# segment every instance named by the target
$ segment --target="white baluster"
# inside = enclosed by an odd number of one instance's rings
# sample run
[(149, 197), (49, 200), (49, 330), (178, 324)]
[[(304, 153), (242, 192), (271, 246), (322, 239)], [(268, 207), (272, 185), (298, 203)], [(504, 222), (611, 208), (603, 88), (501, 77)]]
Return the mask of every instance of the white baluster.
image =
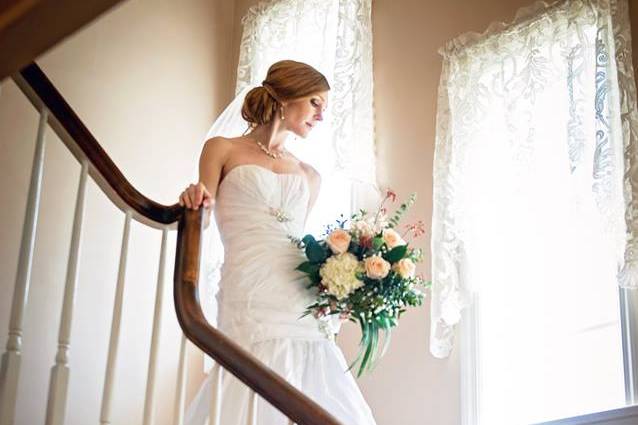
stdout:
[(220, 425), (222, 395), (223, 373), (223, 368), (219, 364), (215, 362), (210, 373), (214, 374), (212, 377), (212, 382), (211, 401), (209, 415), (209, 425)]
[(185, 335), (182, 333), (181, 339), (179, 359), (178, 373), (175, 400), (173, 425), (182, 425), (183, 423), (185, 398), (186, 378), (186, 349), (187, 341)]
[(52, 369), (49, 390), (46, 419), (46, 425), (62, 425), (65, 420), (65, 412), (69, 378), (68, 355), (73, 312), (77, 284), (78, 266), (85, 201), (86, 183), (88, 172), (88, 162), (83, 160), (76, 203), (69, 257), (67, 268), (64, 295), (58, 343), (58, 349), (55, 360), (55, 364)]
[(100, 424), (111, 424), (111, 406), (114, 378), (114, 373), (117, 361), (122, 312), (123, 298), (128, 252), (128, 248), (131, 218), (132, 216), (129, 210), (125, 216), (125, 221), (121, 249), (116, 289), (113, 312), (109, 348), (103, 392), (100, 419)]
[(35, 149), (33, 160), (26, 210), (23, 226), (19, 257), (12, 303), (8, 340), (5, 353), (3, 354), (0, 369), (0, 425), (12, 425), (14, 421), (16, 399), (21, 360), (23, 318), (28, 298), (37, 223), (39, 214), (45, 147), (45, 140), (44, 136), (48, 117), (48, 110), (43, 109), (40, 116)]
[(249, 397), (249, 410), (247, 416), (247, 425), (257, 425), (257, 404), (258, 400), (257, 393), (251, 389)]
[(161, 324), (165, 265), (166, 250), (167, 242), (168, 229), (163, 229), (158, 275), (157, 281), (154, 316), (147, 379), (143, 424), (150, 425), (154, 423), (154, 393), (156, 369), (157, 357)]

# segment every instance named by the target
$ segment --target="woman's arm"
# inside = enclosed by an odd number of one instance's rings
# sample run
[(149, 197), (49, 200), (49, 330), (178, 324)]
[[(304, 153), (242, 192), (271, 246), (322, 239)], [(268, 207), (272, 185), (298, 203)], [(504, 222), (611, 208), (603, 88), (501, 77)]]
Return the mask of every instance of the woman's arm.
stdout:
[(198, 183), (190, 184), (187, 189), (180, 194), (179, 201), (180, 205), (196, 210), (201, 206), (210, 207), (208, 217), (213, 207), (220, 178), (223, 166), (226, 160), (230, 150), (230, 140), (219, 137), (215, 137), (205, 142), (199, 161), (199, 179)]

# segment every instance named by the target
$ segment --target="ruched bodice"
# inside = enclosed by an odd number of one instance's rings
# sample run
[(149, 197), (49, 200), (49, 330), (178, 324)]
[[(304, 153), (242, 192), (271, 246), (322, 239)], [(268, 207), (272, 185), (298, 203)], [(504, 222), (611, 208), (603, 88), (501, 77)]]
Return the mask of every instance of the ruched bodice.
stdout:
[(305, 308), (313, 302), (315, 294), (306, 288), (308, 282), (304, 274), (295, 270), (296, 266), (305, 260), (303, 253), (291, 242), (289, 236), (300, 237), (303, 232), (310, 194), (306, 177), (301, 174), (280, 174), (255, 164), (243, 164), (230, 170), (219, 185), (216, 198), (215, 215), (224, 248), (224, 263), (221, 271), (220, 290), (218, 294), (220, 329), (242, 342), (249, 344), (282, 336), (306, 339), (326, 338), (325, 323), (321, 329), (316, 319), (309, 317), (298, 320)]

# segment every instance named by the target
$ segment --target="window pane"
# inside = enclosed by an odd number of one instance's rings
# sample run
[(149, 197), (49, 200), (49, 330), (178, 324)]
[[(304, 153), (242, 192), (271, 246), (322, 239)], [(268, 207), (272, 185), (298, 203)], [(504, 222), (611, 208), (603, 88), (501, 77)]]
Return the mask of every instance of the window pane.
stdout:
[(539, 22), (533, 30), (512, 32), (510, 45), (504, 36), (498, 49), (484, 49), (485, 57), (473, 52), (460, 59), (458, 76), (468, 81), (451, 81), (450, 92), (459, 186), (454, 193), (465, 260), (462, 268), (469, 290), (477, 294), (477, 345), (479, 422), (483, 425), (533, 423), (611, 409), (625, 405), (617, 280), (617, 254), (593, 194), (592, 164), (596, 148), (596, 26), (572, 22), (568, 25), (558, 19)]

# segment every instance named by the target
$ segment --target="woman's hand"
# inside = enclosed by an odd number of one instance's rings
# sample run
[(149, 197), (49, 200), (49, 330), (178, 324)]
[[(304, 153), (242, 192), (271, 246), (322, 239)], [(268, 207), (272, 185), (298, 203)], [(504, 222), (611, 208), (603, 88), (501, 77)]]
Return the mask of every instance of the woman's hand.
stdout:
[(191, 184), (180, 194), (179, 199), (179, 204), (187, 208), (197, 210), (200, 206), (209, 207), (211, 203), (211, 196), (203, 183), (200, 182), (196, 184)]

